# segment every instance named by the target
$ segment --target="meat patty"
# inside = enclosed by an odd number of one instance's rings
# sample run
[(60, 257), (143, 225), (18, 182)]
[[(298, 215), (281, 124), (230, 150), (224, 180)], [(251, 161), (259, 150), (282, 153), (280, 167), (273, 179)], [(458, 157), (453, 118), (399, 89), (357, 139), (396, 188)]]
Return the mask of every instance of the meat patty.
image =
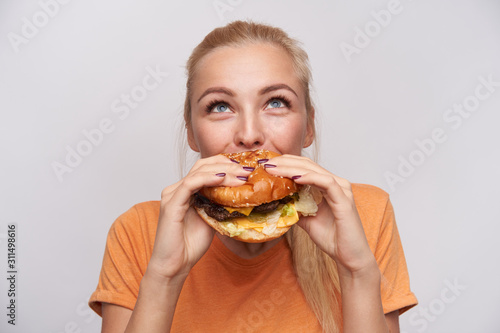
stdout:
[[(231, 218), (240, 217), (244, 217), (245, 215), (236, 211), (229, 213), (224, 207), (212, 202), (208, 199), (198, 193), (196, 193), (194, 197), (194, 203), (195, 207), (202, 208), (204, 209), (207, 215), (215, 219), (220, 222)], [(288, 196), (278, 200), (267, 203), (262, 204), (253, 208), (252, 213), (258, 213), (262, 214), (270, 212), (274, 210), (281, 204), (285, 204), (293, 200), (291, 196)]]
[(240, 213), (236, 211), (230, 213), (222, 206), (216, 204), (212, 202), (208, 199), (201, 195), (196, 192), (194, 199), (194, 206), (199, 208), (203, 208), (207, 215), (215, 219), (220, 222), (224, 221), (230, 218), (238, 217), (242, 217), (246, 215)]

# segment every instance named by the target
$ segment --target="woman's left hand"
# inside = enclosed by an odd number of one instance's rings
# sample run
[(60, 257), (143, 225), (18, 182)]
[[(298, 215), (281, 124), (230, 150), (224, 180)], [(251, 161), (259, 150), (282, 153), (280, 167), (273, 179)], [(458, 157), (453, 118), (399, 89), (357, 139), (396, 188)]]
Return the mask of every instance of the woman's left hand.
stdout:
[(315, 216), (302, 217), (298, 223), (309, 235), (316, 245), (334, 259), (341, 270), (347, 273), (354, 273), (366, 269), (372, 269), (375, 261), (374, 257), (369, 247), (355, 203), (351, 185), (348, 181), (331, 173), (306, 157), (291, 155), (283, 155), (272, 159), (266, 163), (275, 165), (278, 167), (266, 168), (269, 174), (290, 178), (294, 177), (297, 184), (313, 186), (320, 190), (323, 196), (323, 201), (319, 204), (318, 211)]

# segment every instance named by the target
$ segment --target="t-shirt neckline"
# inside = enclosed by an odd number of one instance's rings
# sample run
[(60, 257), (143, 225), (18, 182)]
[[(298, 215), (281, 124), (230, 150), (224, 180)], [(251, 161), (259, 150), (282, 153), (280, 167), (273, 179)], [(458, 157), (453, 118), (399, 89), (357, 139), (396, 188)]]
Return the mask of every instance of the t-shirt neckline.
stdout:
[(280, 253), (287, 250), (288, 246), (285, 236), (276, 244), (274, 246), (263, 253), (253, 258), (248, 259), (238, 256), (225, 246), (223, 242), (215, 235), (211, 247), (216, 254), (222, 257), (227, 260), (231, 261), (232, 263), (242, 267), (253, 267), (261, 265), (276, 257)]

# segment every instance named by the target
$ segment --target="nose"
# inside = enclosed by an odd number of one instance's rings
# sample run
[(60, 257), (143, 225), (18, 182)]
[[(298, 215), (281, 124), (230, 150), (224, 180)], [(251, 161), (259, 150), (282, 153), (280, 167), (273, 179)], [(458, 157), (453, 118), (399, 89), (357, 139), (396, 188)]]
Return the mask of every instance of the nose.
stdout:
[(262, 126), (264, 125), (259, 118), (254, 112), (248, 112), (241, 114), (238, 122), (235, 137), (235, 143), (238, 147), (243, 148), (250, 150), (259, 149), (264, 145), (265, 139), (265, 128)]

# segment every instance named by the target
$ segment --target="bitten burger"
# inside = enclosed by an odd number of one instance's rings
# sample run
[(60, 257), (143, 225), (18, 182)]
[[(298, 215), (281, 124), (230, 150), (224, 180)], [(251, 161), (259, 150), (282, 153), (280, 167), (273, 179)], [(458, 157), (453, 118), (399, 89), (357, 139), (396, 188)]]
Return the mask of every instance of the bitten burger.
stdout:
[(300, 216), (315, 215), (318, 208), (317, 204), (321, 201), (321, 196), (317, 194), (313, 196), (309, 186), (301, 186), (290, 179), (271, 175), (266, 172), (263, 161), (281, 155), (277, 153), (265, 150), (257, 150), (238, 153), (222, 154), (243, 166), (254, 168), (244, 185), (236, 187), (210, 187), (202, 188), (194, 197), (194, 207), (203, 220), (221, 234), (232, 237), (238, 240), (251, 243), (268, 241), (280, 237), (294, 224), (298, 221)]

